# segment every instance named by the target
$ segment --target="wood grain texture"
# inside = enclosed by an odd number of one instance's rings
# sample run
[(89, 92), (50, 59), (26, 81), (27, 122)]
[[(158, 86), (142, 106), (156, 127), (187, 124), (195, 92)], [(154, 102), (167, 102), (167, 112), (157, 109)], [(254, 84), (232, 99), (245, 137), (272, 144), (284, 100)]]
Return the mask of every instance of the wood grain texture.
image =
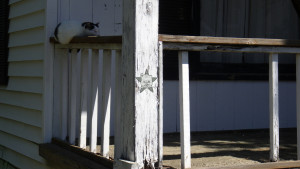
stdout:
[[(122, 111), (121, 120), (116, 129), (116, 130), (120, 130), (118, 138), (123, 141), (116, 148), (119, 152), (115, 158), (117, 160), (122, 159), (137, 163), (140, 168), (154, 168), (154, 164), (158, 161), (158, 114), (159, 110), (158, 106), (159, 102), (158, 89), (158, 80), (153, 80), (153, 78), (159, 78), (158, 75), (158, 0), (149, 0), (145, 1), (131, 0), (125, 0), (123, 3), (123, 26), (122, 67), (122, 77), (123, 75), (122, 89), (127, 89), (122, 91)], [(144, 87), (138, 79), (142, 77), (146, 74), (153, 77), (146, 89)], [(122, 168), (120, 165), (115, 167)]]
[(278, 76), (278, 54), (274, 53), (276, 54), (270, 54), (269, 57), (269, 101), (270, 121), (270, 161), (271, 161), (275, 162), (279, 160), (279, 97)]

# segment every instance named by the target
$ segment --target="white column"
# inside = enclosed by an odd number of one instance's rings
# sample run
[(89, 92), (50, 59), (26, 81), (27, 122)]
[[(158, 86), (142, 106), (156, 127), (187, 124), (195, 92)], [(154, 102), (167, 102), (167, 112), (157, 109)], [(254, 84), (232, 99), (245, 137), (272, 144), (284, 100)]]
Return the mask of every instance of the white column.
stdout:
[(272, 52), (269, 56), (269, 101), (270, 121), (270, 161), (271, 161), (275, 162), (279, 160), (279, 98), (278, 77), (278, 54)]
[(188, 52), (186, 51), (180, 51), (179, 54), (179, 93), (180, 115), (180, 132), (181, 154), (181, 168), (183, 169), (187, 168), (191, 168), (191, 161), (190, 140), (190, 105), (189, 84), (189, 69), (188, 56)]

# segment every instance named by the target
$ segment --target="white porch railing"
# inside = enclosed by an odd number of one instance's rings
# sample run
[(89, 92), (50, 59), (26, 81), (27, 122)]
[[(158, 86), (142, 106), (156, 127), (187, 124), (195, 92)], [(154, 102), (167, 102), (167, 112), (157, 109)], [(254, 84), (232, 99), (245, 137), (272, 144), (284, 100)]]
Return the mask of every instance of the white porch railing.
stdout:
[(164, 35), (160, 35), (160, 40), (164, 42), (163, 47), (164, 50), (174, 50), (178, 51), (179, 63), (179, 86), (180, 112), (181, 154), (181, 168), (191, 168), (190, 134), (190, 113), (189, 90), (189, 74), (188, 51), (236, 52), (255, 53), (269, 53), (269, 97), (270, 129), (270, 161), (279, 161), (279, 99), (278, 76), (278, 54), (285, 53), (296, 54), (297, 77), (297, 117), (298, 139), (298, 159), (300, 159), (300, 91), (300, 40), (268, 39), (235, 38), (213, 37), (180, 36)]
[[(105, 43), (98, 42), (96, 43), (91, 42), (87, 43), (76, 43), (65, 45), (55, 44), (54, 71), (54, 105), (53, 136), (65, 140), (74, 145), (77, 143), (79, 147), (86, 149), (89, 144), (89, 151), (96, 153), (97, 151), (98, 126), (101, 125), (101, 154), (107, 158), (109, 154), (110, 120), (111, 113), (120, 104), (116, 103), (117, 97), (113, 97), (113, 93), (118, 95), (118, 84), (120, 84), (119, 78), (121, 53), (121, 43), (109, 38), (104, 39)], [(101, 121), (98, 125), (98, 113), (100, 116)], [(90, 138), (88, 143), (86, 138)]]

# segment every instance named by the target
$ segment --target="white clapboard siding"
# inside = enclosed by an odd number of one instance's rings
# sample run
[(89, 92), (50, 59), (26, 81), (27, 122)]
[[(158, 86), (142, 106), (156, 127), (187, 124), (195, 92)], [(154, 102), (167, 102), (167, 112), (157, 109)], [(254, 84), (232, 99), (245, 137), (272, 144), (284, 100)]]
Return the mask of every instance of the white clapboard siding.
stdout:
[(11, 18), (9, 28), (9, 33), (20, 31), (28, 29), (33, 29), (31, 28), (39, 27), (43, 26), (44, 22), (45, 15), (44, 11), (39, 11), (32, 13), (24, 16), (24, 17)]
[(278, 54), (270, 54), (269, 57), (269, 101), (270, 121), (270, 160), (273, 161), (278, 161), (279, 159), (279, 98), (278, 77)]
[(38, 94), (29, 93), (19, 92), (15, 92), (3, 90), (0, 90), (0, 103), (8, 104), (9, 105), (13, 105), (30, 109), (38, 110), (42, 110), (42, 95)]
[(45, 1), (41, 0), (24, 0), (17, 3), (13, 3), (10, 7), (10, 10), (9, 19), (17, 17), (20, 17), (37, 11), (44, 10), (45, 6)]
[(189, 75), (188, 53), (187, 51), (180, 51), (179, 54), (179, 93), (180, 115), (180, 126), (181, 158), (181, 168), (185, 169), (186, 168), (191, 168), (191, 160), (190, 139), (190, 106)]
[(22, 108), (20, 107), (3, 104), (0, 103), (0, 111), (1, 109), (0, 117), (8, 119), (13, 120), (26, 124), (37, 127), (41, 127), (42, 125), (41, 118), (42, 120), (42, 112), (37, 110), (27, 109)]
[(10, 77), (8, 84), (6, 87), (0, 87), (0, 89), (5, 89), (10, 91), (25, 92), (32, 93), (41, 94), (43, 89), (43, 79), (41, 78), (27, 77), (29, 78), (21, 77)]
[(21, 46), (38, 44), (42, 44), (44, 41), (44, 28), (42, 27), (37, 27), (33, 29), (30, 29), (22, 31), (10, 33), (9, 42), (8, 47), (14, 47)]
[(23, 46), (10, 48), (9, 51), (9, 56), (8, 60), (9, 62), (16, 61), (24, 61), (39, 60), (43, 60), (44, 48), (43, 44), (36, 44), (38, 45)]
[[(1, 131), (2, 131), (9, 134), (17, 136), (22, 138), (33, 142), (38, 143), (42, 142), (42, 132), (41, 128), (18, 122), (18, 121), (11, 120), (3, 118), (0, 117), (0, 127)], [(9, 126), (11, 127), (8, 127)]]
[(43, 67), (43, 62), (41, 61), (28, 61), (24, 62), (10, 62), (8, 71), (8, 75), (11, 76), (34, 77), (43, 77), (43, 72), (41, 71)]
[(4, 154), (5, 152), (5, 155), (1, 157), (4, 161), (5, 160), (10, 163), (19, 168), (42, 169), (48, 169), (48, 167), (44, 164), (30, 158), (25, 156), (24, 155), (12, 150), (7, 148), (2, 148), (1, 146), (0, 150), (0, 154)]
[(4, 139), (0, 139), (0, 145), (1, 145), (8, 148), (12, 150), (20, 153), (34, 160), (36, 160), (43, 163), (44, 162), (45, 162), (43, 158), (39, 156), (38, 150), (39, 148), (38, 144), (32, 142), (21, 138), (4, 132), (0, 131), (0, 138), (6, 138)]

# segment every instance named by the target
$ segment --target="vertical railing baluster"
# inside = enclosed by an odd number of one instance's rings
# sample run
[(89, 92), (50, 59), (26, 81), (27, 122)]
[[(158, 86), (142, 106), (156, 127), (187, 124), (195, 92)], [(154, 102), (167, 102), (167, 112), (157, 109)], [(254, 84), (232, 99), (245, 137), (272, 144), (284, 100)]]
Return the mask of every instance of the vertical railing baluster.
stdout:
[(91, 117), (90, 115), (91, 121), (90, 119), (91, 124), (90, 125), (91, 129), (90, 150), (91, 152), (96, 153), (97, 153), (97, 136), (98, 118), (98, 114), (99, 108), (98, 104), (99, 94), (101, 97), (101, 93), (99, 93), (99, 89), (101, 89), (100, 82), (100, 76), (102, 77), (99, 66), (100, 65), (99, 60), (99, 50), (92, 50), (92, 85), (91, 89), (92, 93), (92, 99), (91, 104), (92, 102), (91, 109), (92, 107), (91, 113)]
[(71, 62), (71, 70), (72, 72), (71, 77), (71, 81), (72, 83), (70, 85), (71, 89), (70, 100), (71, 98), (70, 113), (70, 117), (69, 140), (70, 144), (75, 144), (76, 136), (76, 119), (78, 112), (79, 114), (80, 100), (80, 73), (81, 65), (80, 67), (81, 59), (81, 52), (74, 49), (73, 51), (72, 49)]
[[(68, 93), (69, 93), (68, 89), (69, 85), (69, 59), (69, 52), (64, 52), (64, 54), (61, 59), (61, 88), (62, 86), (61, 95), (61, 139), (64, 140), (65, 140), (67, 136), (68, 122), (68, 107), (69, 103), (68, 99), (69, 99)], [(63, 50), (66, 51), (68, 50)]]
[(272, 162), (278, 161), (279, 157), (279, 98), (278, 77), (278, 54), (276, 53), (271, 53), (269, 56), (269, 101), (270, 121), (270, 161), (274, 161)]
[(180, 115), (180, 133), (181, 153), (181, 168), (191, 168), (191, 160), (190, 141), (190, 108), (189, 87), (189, 69), (188, 56), (188, 52), (186, 51), (179, 51), (179, 85)]
[(102, 102), (102, 107), (103, 109), (101, 119), (102, 123), (100, 124), (102, 125), (101, 130), (101, 154), (106, 157), (110, 156), (109, 155), (109, 146), (110, 126), (110, 118), (111, 106), (110, 108), (111, 102), (111, 58), (112, 54), (111, 50), (104, 50), (103, 53), (103, 77), (102, 84), (103, 82), (102, 98), (103, 98)]
[(79, 147), (86, 149), (87, 128), (87, 124), (88, 106), (88, 87), (89, 89), (88, 83), (89, 85), (88, 78), (88, 50), (84, 49), (83, 51), (82, 49), (81, 60), (81, 103), (80, 122), (80, 130)]
[(300, 53), (299, 53), (297, 54), (296, 55), (296, 103), (297, 119), (297, 159), (300, 160)]

